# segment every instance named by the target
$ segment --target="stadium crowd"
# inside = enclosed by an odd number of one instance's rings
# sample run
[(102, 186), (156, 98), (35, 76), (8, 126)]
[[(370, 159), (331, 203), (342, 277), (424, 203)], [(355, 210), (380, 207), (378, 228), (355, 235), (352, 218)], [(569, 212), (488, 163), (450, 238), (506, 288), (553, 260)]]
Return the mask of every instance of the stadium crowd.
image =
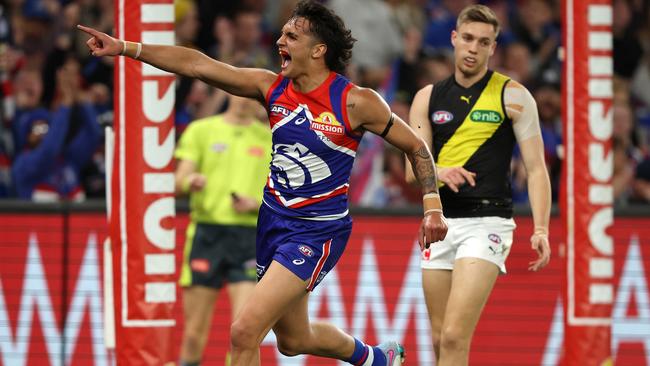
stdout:
[[(40, 201), (98, 199), (105, 195), (103, 126), (111, 125), (113, 98), (113, 63), (111, 59), (90, 57), (85, 46), (86, 36), (75, 28), (75, 24), (84, 24), (111, 34), (114, 26), (114, 2), (109, 0), (1, 0), (0, 9), (0, 197)], [(347, 75), (354, 83), (377, 90), (403, 119), (407, 120), (409, 107), (415, 92), (425, 85), (444, 79), (453, 72), (451, 34), (459, 11), (476, 0), (329, 0), (324, 2), (342, 16), (357, 41)], [(650, 0), (613, 0), (614, 94), (612, 105), (613, 126), (614, 195), (617, 206), (650, 203), (650, 35)], [(561, 74), (560, 47), (561, 37), (560, 0), (480, 0), (496, 12), (502, 23), (497, 49), (489, 67), (510, 76), (530, 89), (537, 102), (555, 202), (558, 198), (562, 157)], [(279, 59), (274, 41), (297, 0), (175, 0), (176, 44), (199, 49), (213, 57), (232, 64), (279, 69)], [(350, 198), (352, 205), (372, 207), (395, 207), (420, 204), (420, 189), (409, 186), (404, 179), (404, 157), (376, 136), (365, 134), (352, 176)], [(191, 121), (224, 111), (227, 98), (224, 93), (197, 81), (179, 78), (176, 84), (176, 132), (178, 137)], [(516, 152), (512, 164), (512, 186), (516, 203), (527, 202), (524, 167)]]

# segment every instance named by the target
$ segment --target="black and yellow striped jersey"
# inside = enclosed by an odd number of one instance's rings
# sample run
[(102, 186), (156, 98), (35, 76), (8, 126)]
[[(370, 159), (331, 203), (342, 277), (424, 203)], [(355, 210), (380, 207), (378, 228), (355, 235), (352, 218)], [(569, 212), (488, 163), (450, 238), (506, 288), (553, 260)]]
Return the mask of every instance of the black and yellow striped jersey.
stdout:
[(505, 87), (510, 78), (496, 72), (488, 71), (482, 79), (467, 89), (456, 82), (453, 75), (433, 87), (429, 103), (429, 115), (433, 136), (432, 150), (437, 166), (442, 167), (462, 166), (468, 171), (476, 173), (476, 184), (473, 188), (468, 184), (459, 187), (459, 192), (455, 193), (445, 185), (439, 188), (446, 217), (466, 217), (489, 216), (512, 217), (512, 199), (510, 183), (510, 164), (514, 146), (516, 141), (511, 120), (506, 114), (503, 98)]

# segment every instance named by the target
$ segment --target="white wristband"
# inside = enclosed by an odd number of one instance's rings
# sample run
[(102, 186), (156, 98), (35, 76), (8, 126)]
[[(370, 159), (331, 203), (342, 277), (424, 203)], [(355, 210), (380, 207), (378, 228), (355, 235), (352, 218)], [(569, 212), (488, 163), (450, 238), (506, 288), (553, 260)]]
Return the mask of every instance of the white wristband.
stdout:
[(135, 45), (137, 45), (137, 48), (136, 53), (134, 57), (134, 59), (138, 59), (141, 53), (142, 49), (142, 43), (139, 42)]
[(436, 198), (440, 197), (438, 193), (430, 192), (432, 193), (428, 193), (423, 196), (423, 199)]
[(120, 55), (123, 56), (125, 55), (127, 46), (126, 41), (123, 40), (121, 41), (123, 46)]

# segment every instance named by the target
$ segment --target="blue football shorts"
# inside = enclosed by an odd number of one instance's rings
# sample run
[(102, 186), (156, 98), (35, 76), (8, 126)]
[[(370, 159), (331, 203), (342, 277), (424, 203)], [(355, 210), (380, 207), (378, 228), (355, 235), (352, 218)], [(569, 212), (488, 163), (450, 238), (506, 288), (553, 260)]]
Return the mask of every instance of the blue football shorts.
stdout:
[(262, 203), (258, 218), (256, 243), (257, 277), (261, 279), (274, 259), (304, 281), (307, 281), (306, 290), (312, 291), (335, 265), (343, 253), (351, 233), (352, 225), (352, 219), (348, 216), (337, 220), (325, 221), (310, 220), (287, 217), (277, 213)]

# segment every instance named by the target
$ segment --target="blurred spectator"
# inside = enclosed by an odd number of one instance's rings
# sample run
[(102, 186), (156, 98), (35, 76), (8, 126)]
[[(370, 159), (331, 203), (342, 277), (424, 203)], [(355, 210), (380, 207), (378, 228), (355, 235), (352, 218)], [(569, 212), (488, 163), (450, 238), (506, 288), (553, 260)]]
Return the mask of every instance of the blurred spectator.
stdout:
[(403, 52), (402, 37), (396, 21), (387, 3), (382, 0), (330, 0), (329, 4), (334, 11), (339, 14), (351, 31), (353, 37), (357, 39), (352, 56), (352, 62), (357, 69), (358, 80), (354, 80), (358, 85), (368, 87), (376, 90), (383, 86), (388, 79), (391, 65), (399, 56)]
[(12, 81), (19, 67), (20, 57), (19, 53), (11, 46), (7, 43), (0, 43), (0, 98), (1, 96), (0, 105), (0, 145), (5, 156), (9, 156), (13, 155), (14, 148), (13, 139), (13, 135), (11, 132), (13, 117), (14, 119), (16, 105), (14, 97), (14, 87)]
[(560, 181), (562, 161), (561, 151), (562, 149), (562, 131), (561, 110), (562, 100), (559, 85), (545, 84), (538, 88), (534, 93), (537, 104), (540, 121), (542, 136), (544, 144), (545, 160), (551, 182), (552, 190), (552, 198), (555, 203), (557, 201), (560, 188)]
[(619, 100), (615, 100), (613, 107), (613, 124), (612, 139), (613, 161), (613, 173), (612, 182), (615, 204), (620, 205), (627, 204), (629, 197), (632, 192), (632, 186), (636, 164), (640, 159), (640, 152), (633, 142), (633, 138), (635, 129), (635, 120), (629, 103)]
[(510, 19), (513, 12), (512, 9), (512, 2), (509, 0), (489, 0), (483, 2), (494, 11), (500, 23), (500, 29), (497, 38), (498, 49), (500, 47), (504, 47), (517, 40), (516, 36), (512, 30), (510, 23)]
[[(529, 65), (530, 81), (542, 78), (545, 69), (557, 66), (552, 64), (558, 59), (556, 53), (560, 43), (560, 32), (559, 27), (555, 22), (552, 4), (549, 0), (528, 0), (517, 2), (517, 6), (518, 14), (513, 19), (512, 29), (517, 39), (527, 47), (530, 54)], [(517, 80), (525, 83), (525, 80)]]
[(613, 8), (613, 22), (612, 27), (613, 39), (614, 73), (627, 79), (631, 78), (639, 63), (643, 55), (643, 51), (637, 33), (642, 21), (640, 17), (633, 15), (633, 11), (629, 1), (625, 0), (614, 0), (612, 4)]
[(235, 15), (231, 19), (223, 17), (218, 17), (214, 23), (214, 34), (218, 41), (218, 47), (215, 53), (217, 59), (232, 65), (246, 65), (250, 67), (263, 68), (267, 68), (271, 65), (270, 56), (270, 51), (267, 45), (262, 42), (263, 20), (262, 14), (251, 9), (243, 8), (236, 11)]
[(14, 18), (13, 34), (15, 45), (23, 51), (27, 57), (25, 59), (27, 67), (35, 69), (40, 69), (44, 64), (47, 55), (55, 43), (55, 33), (53, 29), (54, 22), (59, 15), (58, 12), (60, 8), (58, 0), (44, 0), (42, 6), (40, 1), (28, 1), (24, 3), (22, 17), (18, 17)]
[(630, 85), (631, 92), (637, 105), (636, 112), (638, 118), (640, 135), (646, 146), (650, 144), (650, 88), (647, 86), (650, 85), (650, 56), (645, 56), (640, 63)]
[[(262, 15), (256, 10), (259, 5), (242, 3), (237, 7), (229, 8), (228, 16), (220, 15), (210, 22), (216, 44), (209, 46), (208, 52), (221, 61), (234, 65), (265, 68), (270, 64), (270, 54), (267, 47), (262, 42)], [(176, 97), (176, 132), (179, 137), (190, 122), (220, 112), (226, 101), (225, 95), (221, 92), (216, 92), (202, 82), (179, 77), (178, 87)], [(198, 36), (200, 22), (195, 3), (190, 0), (175, 1), (176, 30), (177, 38), (176, 43), (190, 47), (196, 47), (194, 41)]]
[(4, 13), (4, 5), (0, 9), (0, 95), (2, 99), (0, 102), (0, 198), (10, 197), (11, 177), (10, 173), (11, 167), (11, 157), (13, 150), (13, 138), (10, 129), (15, 107), (12, 95), (11, 75), (15, 68), (17, 60), (15, 53), (12, 48), (8, 43), (9, 39), (9, 25)]
[(97, 114), (97, 121), (100, 127), (101, 136), (97, 147), (91, 157), (90, 163), (85, 165), (81, 172), (82, 185), (87, 198), (101, 198), (105, 196), (106, 190), (106, 168), (105, 164), (104, 127), (113, 125), (112, 93), (105, 84), (98, 83), (91, 84), (86, 92), (86, 98), (93, 107)]
[[(175, 34), (176, 38), (175, 41), (176, 45), (192, 48), (196, 48), (195, 41), (198, 35), (200, 23), (198, 17), (199, 16), (196, 4), (193, 0), (175, 0), (174, 5)], [(175, 116), (175, 125), (176, 137), (180, 136), (190, 122), (197, 118), (194, 114), (189, 97), (193, 91), (195, 82), (193, 79), (176, 75)]]
[(456, 27), (456, 20), (462, 9), (476, 2), (471, 0), (440, 0), (437, 6), (438, 1), (430, 1), (431, 5), (429, 8), (429, 22), (424, 32), (424, 39), (425, 49), (429, 48), (435, 51), (446, 50), (452, 53), (452, 47), (450, 34)]
[(425, 26), (427, 21), (423, 6), (420, 4), (422, 0), (386, 0), (387, 4), (391, 7), (394, 17), (401, 31), (405, 32), (412, 28), (416, 29), (421, 33)]
[(405, 160), (402, 152), (391, 145), (386, 145), (384, 152), (384, 187), (386, 198), (385, 205), (392, 207), (402, 207), (412, 205), (419, 205), (422, 199), (421, 187), (409, 184), (406, 180)]
[(76, 30), (76, 24), (83, 24), (92, 26), (98, 29), (112, 34), (113, 24), (114, 4), (112, 0), (96, 0), (92, 1), (71, 2), (66, 5), (66, 24), (64, 28), (67, 32), (71, 45), (70, 49), (83, 64), (82, 71), (86, 83), (91, 84), (101, 83), (112, 90), (108, 95), (112, 95), (114, 58), (103, 58), (91, 57), (87, 51), (87, 47), (85, 43), (88, 40)]
[(176, 110), (176, 136), (178, 140), (191, 121), (207, 117), (216, 114), (222, 110), (227, 101), (227, 95), (224, 91), (212, 87), (199, 80), (191, 80), (190, 89), (188, 93), (185, 97), (183, 105)]
[(17, 126), (23, 114), (27, 112), (35, 109), (41, 106), (40, 100), (43, 95), (43, 83), (40, 75), (38, 71), (26, 68), (22, 68), (16, 75), (12, 83), (13, 89), (12, 97), (15, 105), (15, 112), (13, 119), (12, 128), (17, 151), (23, 142), (18, 139)]
[(518, 42), (514, 42), (505, 47), (503, 61), (503, 73), (509, 75), (512, 79), (517, 81), (523, 85), (530, 85), (534, 77), (531, 67), (532, 62), (530, 49), (525, 44)]
[[(633, 95), (642, 105), (642, 115), (645, 129), (646, 127), (650, 132), (650, 88), (647, 86), (650, 85), (650, 22), (647, 20), (650, 19), (650, 3), (644, 1), (644, 8), (635, 12), (635, 16), (643, 20), (638, 32), (639, 43), (644, 54), (639, 60), (639, 64), (633, 75), (631, 89)], [(615, 59), (618, 56), (614, 54)]]
[(195, 43), (198, 33), (200, 25), (198, 15), (198, 10), (194, 1), (190, 0), (174, 0), (175, 22), (175, 27), (176, 45), (191, 47), (195, 47)]
[(384, 140), (375, 134), (369, 133), (365, 133), (359, 145), (350, 178), (349, 201), (352, 204), (367, 207), (385, 207), (387, 200), (384, 184), (384, 175), (383, 171), (384, 159)]
[(277, 40), (280, 34), (281, 29), (286, 22), (287, 22), (299, 0), (276, 0), (272, 1), (268, 1), (265, 11), (266, 18), (271, 30), (273, 41)]
[(2, 123), (0, 123), (0, 198), (5, 198), (10, 196), (11, 178), (10, 172), (11, 168), (11, 164), (10, 157), (7, 151), (5, 140), (6, 132), (4, 127)]
[(648, 156), (637, 166), (633, 183), (633, 199), (646, 204), (650, 203), (650, 156)]
[(85, 196), (80, 183), (80, 171), (90, 158), (97, 144), (99, 133), (99, 127), (93, 107), (82, 101), (82, 95), (79, 91), (80, 82), (78, 64), (70, 59), (57, 73), (58, 97), (55, 111), (51, 113), (44, 108), (28, 111), (22, 116), (18, 130), (19, 141), (23, 143), (22, 149), (15, 159), (12, 171), (13, 180), (18, 198), (38, 201), (83, 200)]
[(445, 79), (453, 73), (454, 67), (452, 58), (448, 53), (442, 52), (438, 52), (436, 53), (426, 53), (420, 58), (418, 67), (417, 90), (429, 84), (434, 84)]
[(386, 101), (390, 103), (395, 99), (405, 102), (410, 104), (418, 89), (418, 85), (417, 80), (419, 72), (419, 66), (418, 62), (422, 43), (422, 36), (419, 29), (413, 27), (406, 30), (403, 36), (403, 44), (404, 50), (401, 56), (393, 62), (390, 78), (385, 97)]
[(231, 17), (237, 5), (238, 1), (222, 0), (196, 0), (196, 5), (199, 10), (199, 29), (196, 42), (199, 49), (208, 50), (216, 43), (216, 39), (214, 36), (214, 28), (213, 24), (215, 19), (219, 16)]

